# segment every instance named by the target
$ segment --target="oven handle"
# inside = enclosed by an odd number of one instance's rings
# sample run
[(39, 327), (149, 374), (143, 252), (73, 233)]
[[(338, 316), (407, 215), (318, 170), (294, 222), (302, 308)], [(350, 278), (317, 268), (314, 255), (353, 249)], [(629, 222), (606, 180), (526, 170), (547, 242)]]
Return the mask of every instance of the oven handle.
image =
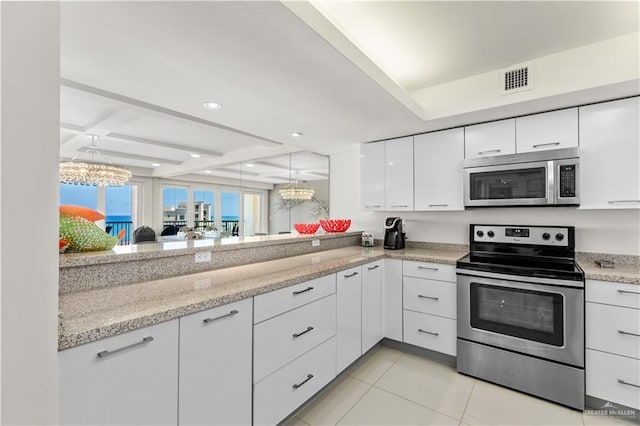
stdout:
[(546, 278), (534, 277), (529, 277), (497, 273), (481, 271), (468, 270), (457, 268), (455, 272), (459, 275), (464, 275), (481, 278), (487, 278), (505, 281), (511, 281), (524, 283), (552, 285), (579, 288), (580, 289), (584, 289), (584, 280), (578, 281)]

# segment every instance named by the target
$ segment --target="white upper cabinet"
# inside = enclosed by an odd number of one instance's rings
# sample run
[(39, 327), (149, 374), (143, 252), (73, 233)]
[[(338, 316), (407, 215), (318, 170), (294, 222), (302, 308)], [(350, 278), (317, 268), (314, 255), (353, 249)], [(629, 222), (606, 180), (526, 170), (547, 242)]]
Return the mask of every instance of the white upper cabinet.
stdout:
[(463, 199), (463, 176), (462, 163), (464, 159), (464, 128), (447, 130), (414, 136), (414, 164), (415, 186), (415, 210), (464, 210)]
[(465, 127), (465, 157), (466, 159), (515, 153), (515, 119), (508, 119)]
[(520, 153), (556, 149), (569, 148), (578, 146), (578, 108), (566, 109), (516, 118), (516, 152)]
[(579, 131), (580, 135), (580, 165), (581, 209), (640, 209), (640, 127), (639, 123), (640, 111), (640, 98), (635, 97), (614, 101), (579, 107), (580, 119)]
[(413, 181), (413, 136), (385, 141), (385, 160), (386, 190), (385, 194), (386, 204), (386, 211), (413, 211), (414, 190)]
[(361, 145), (361, 162), (360, 166), (361, 188), (361, 210), (380, 211), (385, 210), (385, 142), (378, 142)]

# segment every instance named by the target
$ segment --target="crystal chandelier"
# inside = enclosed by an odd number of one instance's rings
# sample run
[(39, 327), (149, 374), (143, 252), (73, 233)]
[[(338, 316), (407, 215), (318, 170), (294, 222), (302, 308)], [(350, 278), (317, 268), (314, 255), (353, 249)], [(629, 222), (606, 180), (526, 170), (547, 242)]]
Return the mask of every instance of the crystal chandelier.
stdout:
[(311, 200), (315, 194), (315, 191), (303, 183), (299, 183), (296, 181), (292, 183), (291, 180), (291, 153), (289, 153), (289, 184), (284, 188), (279, 190), (279, 194), (283, 200)]
[(95, 135), (90, 135), (92, 142), (90, 146), (86, 147), (85, 151), (91, 153), (91, 162), (77, 162), (75, 157), (70, 161), (60, 163), (59, 168), (59, 179), (60, 183), (93, 186), (122, 186), (128, 181), (132, 174), (129, 170), (118, 166), (112, 165), (111, 162), (105, 159), (107, 164), (94, 162), (94, 156), (99, 155), (103, 157), (97, 149), (94, 141), (99, 137)]

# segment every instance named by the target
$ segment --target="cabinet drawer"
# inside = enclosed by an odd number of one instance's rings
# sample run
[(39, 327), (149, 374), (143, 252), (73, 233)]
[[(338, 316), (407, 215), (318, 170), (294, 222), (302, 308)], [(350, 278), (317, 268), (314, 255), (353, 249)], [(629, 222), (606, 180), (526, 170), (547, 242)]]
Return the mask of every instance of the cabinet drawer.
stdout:
[(254, 425), (273, 425), (277, 424), (317, 392), (335, 377), (335, 363), (336, 351), (335, 338), (332, 338), (288, 365), (254, 386)]
[(309, 303), (336, 292), (335, 275), (331, 274), (326, 276), (260, 295), (254, 298), (254, 323), (258, 323), (267, 319)]
[(516, 151), (519, 153), (540, 151), (552, 149), (558, 149), (574, 147), (578, 147), (578, 108), (566, 109), (516, 118)]
[(586, 303), (586, 347), (588, 348), (639, 359), (640, 359), (640, 310), (593, 303)]
[(336, 334), (336, 295), (331, 295), (261, 323), (254, 326), (254, 383), (258, 382), (273, 372)]
[(593, 280), (586, 280), (586, 292), (585, 297), (586, 301), (626, 307), (640, 309), (640, 285), (636, 284), (621, 283), (617, 283)]
[(420, 312), (444, 317), (452, 319), (456, 319), (456, 284), (450, 282), (438, 281), (408, 277), (403, 278), (403, 308)]
[(456, 356), (456, 336), (457, 338), (456, 320), (420, 313), (404, 310), (404, 342), (429, 349), (434, 351)]
[(433, 263), (410, 261), (403, 261), (403, 275), (411, 277), (432, 279), (441, 281), (456, 282), (455, 265), (448, 265)]
[(176, 424), (178, 395), (178, 321), (177, 319), (62, 351), (58, 353), (59, 376), (59, 424), (81, 424), (138, 425), (146, 424), (163, 425)]
[(586, 382), (586, 394), (593, 397), (620, 404), (640, 410), (640, 361), (622, 356), (608, 354), (594, 350), (586, 349), (586, 364), (585, 368)]

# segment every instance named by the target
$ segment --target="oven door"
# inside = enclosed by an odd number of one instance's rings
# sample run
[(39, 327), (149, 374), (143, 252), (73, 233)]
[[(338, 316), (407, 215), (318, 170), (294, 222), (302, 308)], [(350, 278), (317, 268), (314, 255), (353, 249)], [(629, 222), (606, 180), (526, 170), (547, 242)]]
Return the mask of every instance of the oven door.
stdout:
[(457, 304), (458, 318), (457, 322), (458, 338), (555, 361), (578, 367), (584, 367), (584, 289), (538, 283), (551, 280), (514, 276), (505, 276), (501, 279), (480, 276), (474, 270), (467, 273), (476, 275), (467, 275), (459, 271), (457, 279)]
[(464, 187), (465, 207), (510, 206), (546, 205), (555, 203), (554, 171), (553, 161), (542, 161), (526, 163), (464, 168)]

